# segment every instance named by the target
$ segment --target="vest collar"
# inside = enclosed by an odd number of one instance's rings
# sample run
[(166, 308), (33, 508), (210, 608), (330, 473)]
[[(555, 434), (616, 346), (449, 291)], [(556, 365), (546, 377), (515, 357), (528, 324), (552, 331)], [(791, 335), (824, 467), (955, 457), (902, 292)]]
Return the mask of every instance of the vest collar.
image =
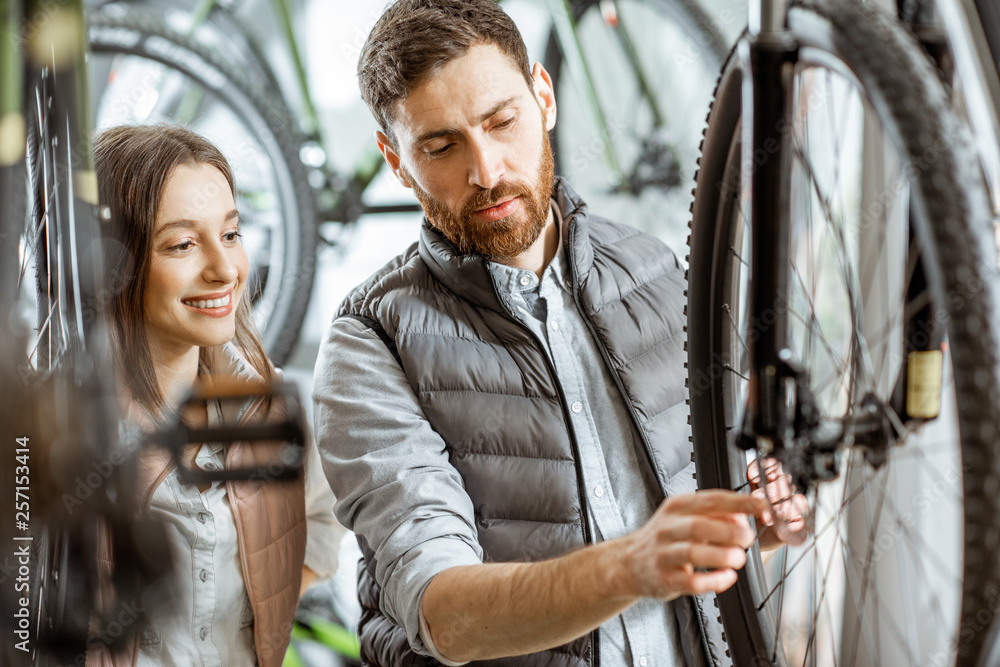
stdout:
[[(472, 303), (491, 310), (512, 313), (513, 306), (506, 301), (505, 292), (495, 285), (486, 259), (478, 255), (460, 255), (456, 247), (437, 230), (431, 226), (425, 216), (420, 235), (418, 249), (420, 256), (434, 277), (451, 290)], [(587, 231), (587, 206), (562, 178), (556, 177), (554, 184), (553, 199), (563, 218), (564, 230), (562, 234), (567, 260), (571, 267), (571, 275), (575, 278), (587, 275), (593, 263), (593, 252)]]
[(562, 178), (557, 178), (553, 198), (563, 217), (564, 229), (562, 234), (572, 281), (579, 281), (589, 274), (594, 261), (593, 248), (590, 242), (589, 231), (589, 215), (588, 206)]

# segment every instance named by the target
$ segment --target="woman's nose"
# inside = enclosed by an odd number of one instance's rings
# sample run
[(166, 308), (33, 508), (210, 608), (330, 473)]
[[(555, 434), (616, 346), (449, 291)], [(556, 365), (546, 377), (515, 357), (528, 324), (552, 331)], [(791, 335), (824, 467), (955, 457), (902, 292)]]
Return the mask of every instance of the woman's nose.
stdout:
[(244, 252), (241, 246), (229, 248), (225, 247), (220, 243), (210, 244), (205, 253), (205, 265), (203, 271), (204, 278), (211, 282), (219, 282), (227, 284), (234, 282), (238, 276), (238, 265), (237, 258), (233, 253)]

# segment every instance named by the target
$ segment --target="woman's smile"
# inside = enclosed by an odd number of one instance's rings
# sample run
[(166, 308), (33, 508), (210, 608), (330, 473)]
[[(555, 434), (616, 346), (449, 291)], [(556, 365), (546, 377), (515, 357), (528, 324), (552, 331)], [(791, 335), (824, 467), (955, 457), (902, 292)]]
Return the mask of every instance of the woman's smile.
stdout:
[(234, 309), (234, 304), (232, 300), (232, 288), (221, 296), (215, 295), (203, 295), (195, 298), (182, 300), (182, 304), (194, 312), (212, 317), (223, 317), (230, 314)]

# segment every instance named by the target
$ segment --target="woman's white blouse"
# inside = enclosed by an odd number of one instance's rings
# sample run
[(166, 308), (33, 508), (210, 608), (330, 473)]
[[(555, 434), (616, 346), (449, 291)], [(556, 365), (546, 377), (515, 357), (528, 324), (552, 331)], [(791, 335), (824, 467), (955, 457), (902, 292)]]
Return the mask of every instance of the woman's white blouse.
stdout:
[[(236, 526), (225, 482), (216, 482), (202, 494), (195, 485), (183, 484), (174, 468), (153, 493), (149, 514), (164, 523), (174, 556), (174, 575), (166, 591), (145, 592), (156, 600), (168, 594), (173, 597), (174, 605), (147, 605), (148, 623), (139, 635), (140, 647), (138, 665), (145, 667), (179, 667), (257, 664), (253, 635), (253, 613), (244, 583)], [(335, 519), (332, 510), (335, 499), (323, 473), (315, 443), (309, 437), (306, 460), (306, 483), (307, 543), (305, 563), (322, 579), (329, 578), (336, 571), (339, 542), (345, 530)], [(196, 457), (196, 465), (205, 470), (221, 469), (225, 463), (225, 448), (220, 444), (204, 444)], [(208, 421), (215, 426), (223, 421), (218, 405), (212, 403)]]
[[(149, 515), (164, 522), (175, 561), (173, 585), (167, 592), (174, 596), (174, 606), (157, 606), (140, 636), (139, 665), (174, 667), (205, 665), (256, 665), (253, 635), (253, 614), (244, 583), (235, 522), (224, 482), (216, 482), (202, 494), (195, 485), (182, 484), (175, 468), (153, 493)], [(222, 444), (202, 446), (195, 463), (203, 469), (221, 468), (224, 464)]]

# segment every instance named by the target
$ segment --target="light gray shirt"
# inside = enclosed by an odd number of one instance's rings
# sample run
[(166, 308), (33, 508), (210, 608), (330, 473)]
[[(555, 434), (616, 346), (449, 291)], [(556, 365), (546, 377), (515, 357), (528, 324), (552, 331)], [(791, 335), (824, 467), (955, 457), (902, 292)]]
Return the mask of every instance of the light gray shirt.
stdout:
[[(483, 553), (477, 542), (472, 505), (457, 471), (449, 464), (445, 443), (428, 423), (399, 364), (377, 334), (351, 318), (335, 320), (321, 348), (315, 377), (316, 431), (327, 474), (338, 500), (337, 513), (340, 521), (367, 539), (377, 558), (376, 580), (382, 588), (381, 610), (403, 627), (414, 649), (447, 663), (421, 630), (420, 601), (425, 588), (436, 574), (450, 567), (482, 563)], [(661, 494), (638, 435), (600, 351), (573, 299), (561, 243), (559, 252), (539, 279), (533, 272), (490, 263), (491, 277), (499, 291), (508, 293), (517, 307), (516, 317), (533, 331), (551, 360), (566, 397), (585, 482), (588, 516), (597, 539), (614, 539), (636, 530), (653, 514)], [(601, 662), (642, 667), (683, 663), (674, 615), (668, 603), (644, 599), (600, 627)]]

